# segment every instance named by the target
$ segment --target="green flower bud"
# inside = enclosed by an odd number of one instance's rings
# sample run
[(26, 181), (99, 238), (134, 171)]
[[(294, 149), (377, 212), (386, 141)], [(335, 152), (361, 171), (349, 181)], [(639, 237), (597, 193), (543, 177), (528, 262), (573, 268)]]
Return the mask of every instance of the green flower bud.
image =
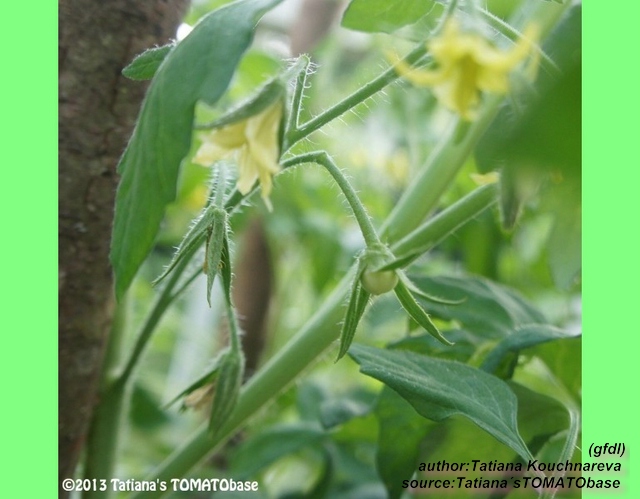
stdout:
[(395, 271), (391, 270), (379, 271), (368, 271), (366, 269), (362, 276), (361, 281), (363, 288), (371, 294), (374, 295), (381, 295), (394, 289), (398, 282), (398, 277)]
[(390, 291), (394, 289), (398, 282), (398, 277), (395, 270), (378, 270), (382, 267), (394, 260), (394, 256), (387, 247), (381, 244), (376, 244), (365, 249), (361, 258), (364, 270), (361, 276), (361, 284), (366, 291), (373, 295), (379, 295)]

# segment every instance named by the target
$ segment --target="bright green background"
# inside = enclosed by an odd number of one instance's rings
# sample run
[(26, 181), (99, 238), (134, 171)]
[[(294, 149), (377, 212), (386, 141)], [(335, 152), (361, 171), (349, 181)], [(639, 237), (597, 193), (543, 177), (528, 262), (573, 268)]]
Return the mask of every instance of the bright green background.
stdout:
[[(6, 22), (1, 34), (2, 68), (1, 92), (4, 189), (1, 198), (3, 239), (0, 252), (4, 276), (3, 319), (0, 372), (3, 390), (3, 450), (11, 459), (3, 467), (3, 494), (7, 497), (57, 497), (57, 338), (57, 244), (56, 115), (57, 11), (54, 2), (29, 3), (29, 16), (25, 16), (25, 3), (2, 3), (0, 15)], [(640, 212), (640, 168), (637, 149), (640, 136), (640, 99), (637, 89), (640, 78), (635, 47), (640, 46), (637, 24), (640, 8), (635, 1), (611, 2), (586, 1), (584, 11), (584, 214), (585, 228), (583, 250), (584, 268), (584, 452), (592, 441), (598, 443), (624, 441), (627, 447), (637, 448), (639, 436), (638, 423), (639, 328), (635, 320), (638, 304), (640, 273), (638, 216)], [(640, 486), (636, 473), (623, 479), (627, 489), (621, 497), (637, 497)], [(585, 497), (600, 497), (604, 494), (585, 494)]]
[[(640, 260), (639, 256), (640, 168), (637, 148), (640, 137), (638, 84), (640, 77), (637, 61), (639, 7), (635, 1), (614, 2), (585, 1), (584, 9), (583, 138), (584, 233), (583, 238), (583, 294), (584, 334), (583, 461), (588, 459), (588, 448), (591, 443), (622, 442), (637, 452), (640, 434), (638, 429), (639, 327), (635, 319), (639, 306)], [(638, 497), (640, 486), (637, 473), (623, 477), (624, 493), (616, 497)], [(583, 497), (602, 497), (604, 494), (590, 493)], [(629, 463), (627, 455), (622, 466), (628, 469)]]
[(2, 329), (0, 333), (0, 378), (2, 385), (2, 428), (0, 446), (5, 457), (2, 472), (2, 497), (57, 498), (57, 182), (57, 4), (51, 1), (28, 2), (1, 2), (0, 13), (3, 25), (0, 35), (1, 68), (0, 89), (2, 192), (0, 198), (2, 218), (2, 240), (0, 246), (3, 279), (2, 308)]

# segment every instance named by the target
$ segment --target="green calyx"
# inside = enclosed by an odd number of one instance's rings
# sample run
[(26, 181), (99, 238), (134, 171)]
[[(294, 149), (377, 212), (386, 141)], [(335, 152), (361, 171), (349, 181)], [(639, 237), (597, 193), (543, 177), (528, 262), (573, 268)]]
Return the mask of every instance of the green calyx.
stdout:
[(233, 124), (252, 117), (258, 114), (274, 103), (279, 100), (284, 100), (286, 93), (286, 88), (284, 83), (280, 78), (276, 77), (263, 85), (255, 94), (231, 109), (221, 117), (213, 121), (206, 124), (197, 125), (196, 129), (213, 129), (222, 127)]
[(394, 260), (394, 256), (388, 248), (382, 244), (373, 244), (365, 249), (361, 257), (360, 256), (363, 269), (360, 280), (363, 288), (372, 295), (381, 295), (394, 289), (398, 282), (398, 277), (395, 270), (380, 270)]

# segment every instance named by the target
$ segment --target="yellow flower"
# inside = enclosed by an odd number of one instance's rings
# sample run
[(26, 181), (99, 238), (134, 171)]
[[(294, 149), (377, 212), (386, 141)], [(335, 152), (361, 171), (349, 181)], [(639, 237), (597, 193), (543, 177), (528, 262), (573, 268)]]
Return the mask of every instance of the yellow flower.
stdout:
[(432, 87), (435, 95), (447, 108), (458, 113), (464, 120), (471, 120), (475, 118), (480, 101), (480, 91), (503, 95), (509, 91), (509, 73), (528, 56), (539, 33), (537, 26), (530, 25), (517, 42), (510, 50), (502, 51), (494, 47), (484, 38), (477, 34), (461, 32), (458, 21), (449, 19), (441, 34), (428, 42), (427, 46), (438, 67), (433, 70), (422, 70), (413, 68), (403, 61), (396, 62), (396, 72), (416, 85)]
[(214, 129), (202, 136), (202, 143), (192, 161), (197, 164), (208, 166), (219, 160), (230, 158), (235, 158), (238, 166), (238, 174), (237, 188), (243, 194), (247, 194), (252, 188), (257, 179), (260, 184), (262, 197), (270, 211), (272, 208), (269, 198), (272, 188), (272, 176), (280, 171), (279, 162), (280, 153), (279, 140), (280, 125), (283, 113), (283, 101), (279, 99), (258, 114), (234, 123)]

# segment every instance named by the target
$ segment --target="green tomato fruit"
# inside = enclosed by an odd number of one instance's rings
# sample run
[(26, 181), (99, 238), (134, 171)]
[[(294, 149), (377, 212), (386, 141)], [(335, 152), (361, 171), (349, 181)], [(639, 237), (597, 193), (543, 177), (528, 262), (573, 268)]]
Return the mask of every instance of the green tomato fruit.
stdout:
[(398, 282), (398, 277), (394, 271), (390, 270), (384, 271), (365, 271), (362, 276), (361, 283), (364, 289), (373, 295), (379, 295), (390, 291), (395, 288)]

